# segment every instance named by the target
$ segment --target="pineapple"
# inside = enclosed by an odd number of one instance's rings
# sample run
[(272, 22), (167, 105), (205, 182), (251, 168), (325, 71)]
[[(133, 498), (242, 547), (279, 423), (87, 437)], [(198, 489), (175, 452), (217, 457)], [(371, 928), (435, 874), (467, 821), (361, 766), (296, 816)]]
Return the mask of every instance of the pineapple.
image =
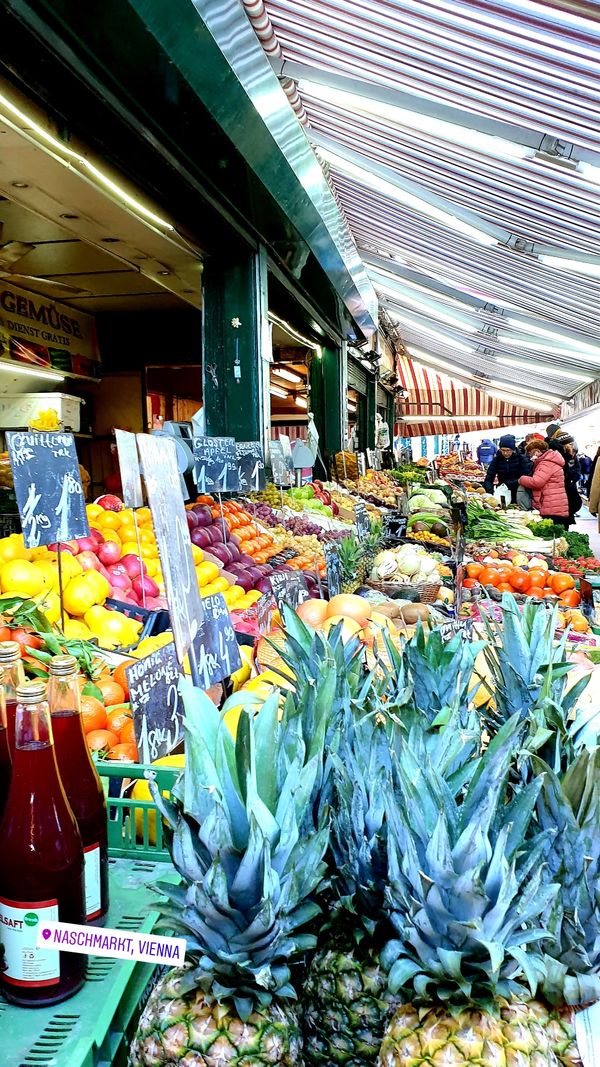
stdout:
[[(167, 801), (154, 789), (154, 798), (170, 828), (168, 847), (182, 883), (159, 886), (169, 902), (162, 906), (161, 927), (187, 939), (188, 960), (184, 969), (169, 973), (158, 982), (144, 1010), (131, 1049), (131, 1067), (221, 1067), (226, 1064), (253, 1067), (269, 1064), (302, 1067), (301, 1039), (293, 999), (292, 968), (316, 942), (306, 929), (320, 911), (313, 898), (327, 869), (323, 860), (328, 840), (327, 822), (313, 818), (311, 797), (323, 760), (325, 704), (312, 701), (313, 736), (305, 741), (297, 724), (302, 721), (302, 703), (312, 695), (298, 686), (294, 723), (278, 722), (279, 693), (275, 692), (252, 719), (246, 710), (241, 714), (235, 743), (212, 702), (186, 680), (181, 684), (185, 706), (186, 768)], [(330, 695), (336, 683), (324, 677), (325, 692)]]
[(339, 553), (342, 575), (342, 584), (341, 589), (342, 593), (353, 592), (363, 581), (367, 573), (364, 563), (362, 544), (353, 536), (348, 536), (341, 539), (339, 546)]
[(381, 521), (376, 519), (370, 521), (368, 534), (362, 543), (363, 559), (363, 563), (365, 575), (369, 575), (372, 569), (375, 557), (381, 548), (383, 541), (383, 525)]
[(537, 944), (546, 935), (539, 923), (556, 895), (557, 887), (543, 878), (543, 858), (548, 848), (548, 833), (536, 830), (533, 819), (542, 779), (535, 780), (511, 798), (509, 783), (511, 769), (524, 732), (515, 715), (501, 728), (480, 758), (465, 794), (456, 799), (430, 762), (422, 764), (416, 805), (414, 785), (401, 753), (395, 765), (399, 788), (389, 793), (388, 822), (389, 887), (385, 896), (397, 937), (385, 947), (381, 961), (389, 970), (389, 989), (405, 996), (388, 1027), (380, 1049), (379, 1067), (468, 1067), (548, 1067), (556, 1064), (548, 1032), (554, 1018), (550, 1010), (533, 999), (544, 972), (542, 954)]

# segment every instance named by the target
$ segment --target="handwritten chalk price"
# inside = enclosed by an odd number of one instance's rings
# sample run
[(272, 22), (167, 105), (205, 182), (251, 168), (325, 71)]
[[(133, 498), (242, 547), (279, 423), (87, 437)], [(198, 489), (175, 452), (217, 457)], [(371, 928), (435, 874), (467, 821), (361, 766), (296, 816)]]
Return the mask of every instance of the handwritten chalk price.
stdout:
[(78, 461), (73, 434), (66, 433), (11, 432), (6, 435), (9, 455), (25, 544), (28, 549), (90, 535)]

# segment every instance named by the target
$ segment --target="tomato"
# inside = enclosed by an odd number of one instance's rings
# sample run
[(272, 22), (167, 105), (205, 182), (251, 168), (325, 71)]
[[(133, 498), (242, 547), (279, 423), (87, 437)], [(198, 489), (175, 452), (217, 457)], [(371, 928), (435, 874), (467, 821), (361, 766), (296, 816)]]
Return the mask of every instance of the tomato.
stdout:
[(551, 584), (551, 587), (555, 593), (560, 594), (575, 587), (575, 579), (570, 575), (558, 573), (553, 576)]
[(512, 587), (513, 591), (523, 593), (527, 592), (531, 584), (531, 581), (528, 573), (524, 570), (520, 568), (513, 568), (509, 580)]
[(534, 597), (532, 598), (542, 599), (545, 597), (546, 591), (543, 587), (539, 586), (535, 586), (531, 585), (527, 592), (528, 597)]
[(497, 568), (494, 566), (484, 566), (479, 576), (479, 581), (484, 587), (489, 585), (496, 586), (499, 584), (500, 578)]
[(578, 608), (581, 601), (581, 597), (578, 591), (574, 589), (566, 589), (561, 595), (559, 601), (560, 604), (570, 608)]
[(472, 577), (468, 577), (463, 580), (463, 587), (467, 589), (471, 589), (475, 588), (480, 587), (480, 582), (476, 578)]
[(528, 572), (531, 586), (540, 587), (544, 588), (546, 580), (547, 570), (540, 568), (534, 568), (529, 568)]
[(484, 568), (481, 563), (470, 563), (466, 565), (466, 573), (469, 579), (473, 579), (478, 578), (481, 572)]
[(44, 648), (44, 641), (31, 631), (22, 627), (18, 627), (10, 631), (10, 636), (8, 640), (18, 641), (22, 648), (27, 647), (37, 650)]
[(504, 593), (513, 593), (514, 590), (510, 583), (506, 581), (501, 581), (497, 586), (498, 591)]

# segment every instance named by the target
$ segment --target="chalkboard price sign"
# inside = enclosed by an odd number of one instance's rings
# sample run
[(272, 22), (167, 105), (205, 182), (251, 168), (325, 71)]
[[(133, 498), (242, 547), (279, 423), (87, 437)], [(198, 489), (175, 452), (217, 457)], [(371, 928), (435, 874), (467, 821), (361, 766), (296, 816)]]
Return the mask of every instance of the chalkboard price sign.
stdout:
[(464, 642), (473, 640), (473, 620), (469, 618), (467, 619), (455, 619), (443, 624), (439, 628), (440, 635), (445, 640), (450, 640), (459, 633)]
[(269, 448), (273, 481), (275, 485), (282, 486), (290, 486), (292, 480), (290, 472), (287, 467), (282, 445), (280, 439), (276, 440), (271, 440)]
[(291, 448), (291, 443), (288, 435), (280, 434), (279, 437), (279, 441), (281, 445), (285, 468), (289, 473), (293, 477), (295, 470)]
[(235, 440), (229, 437), (195, 437), (193, 441), (196, 480), (199, 494), (216, 494), (226, 492), (238, 492), (240, 487)]
[(6, 438), (25, 545), (30, 548), (89, 536), (89, 528), (74, 438), (71, 433), (29, 432), (8, 432)]
[(271, 575), (270, 582), (279, 612), (282, 613), (283, 606), (287, 604), (291, 608), (295, 609), (306, 600), (310, 599), (310, 595), (305, 577), (302, 573), (282, 571)]
[(407, 517), (399, 514), (397, 511), (390, 511), (384, 515), (383, 522), (383, 535), (385, 540), (396, 541), (404, 537), (407, 533), (408, 521)]
[(364, 541), (369, 534), (370, 524), (365, 503), (361, 501), (354, 504), (354, 512), (357, 531), (357, 537), (359, 541)]
[(142, 468), (152, 515), (165, 583), (165, 587), (178, 660), (181, 664), (198, 632), (204, 616), (193, 560), (188, 526), (184, 507), (174, 441), (167, 437), (139, 434), (137, 439)]
[(324, 542), (323, 548), (326, 564), (329, 599), (340, 594), (342, 583), (342, 572), (341, 563), (338, 546), (332, 542)]
[(242, 662), (231, 618), (223, 596), (217, 593), (203, 598), (204, 620), (194, 644), (196, 652), (201, 686), (206, 689), (228, 677), (240, 668)]
[(274, 608), (274, 600), (272, 594), (263, 594), (256, 604), (257, 614), (257, 624), (260, 635), (270, 632), (272, 625), (272, 616)]
[(115, 431), (123, 498), (126, 508), (135, 509), (143, 506), (143, 499), (139, 460), (135, 436), (133, 433), (117, 429)]
[(239, 491), (245, 493), (264, 489), (266, 484), (264, 459), (262, 446), (257, 440), (247, 442), (236, 442), (235, 447), (238, 467)]
[(132, 709), (136, 742), (142, 763), (147, 764), (170, 753), (182, 739), (184, 709), (179, 695), (178, 686), (181, 670), (177, 660), (174, 643), (170, 643), (127, 668), (126, 673)]

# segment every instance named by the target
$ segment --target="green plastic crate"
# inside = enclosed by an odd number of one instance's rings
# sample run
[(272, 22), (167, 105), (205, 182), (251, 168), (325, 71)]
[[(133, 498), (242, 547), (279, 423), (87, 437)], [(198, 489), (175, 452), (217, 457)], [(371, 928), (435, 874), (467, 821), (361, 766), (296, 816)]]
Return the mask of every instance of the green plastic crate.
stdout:
[(140, 764), (122, 764), (106, 761), (98, 761), (97, 766), (107, 797), (109, 854), (115, 857), (167, 862), (170, 858), (165, 846), (162, 824), (153, 801), (133, 799), (132, 793), (136, 780), (144, 780), (148, 771), (155, 775), (157, 784), (162, 792), (169, 792), (180, 773), (180, 769), (167, 767), (151, 767)]
[[(0, 1063), (5, 1067), (126, 1067), (129, 1047), (140, 1014), (155, 980), (155, 964), (90, 956), (86, 983), (75, 996), (55, 1006), (35, 1009), (14, 1007), (0, 997)], [(157, 921), (157, 894), (150, 888), (159, 880), (178, 880), (173, 867), (165, 863), (113, 858), (110, 863), (110, 907), (105, 926), (124, 930), (150, 932)]]

